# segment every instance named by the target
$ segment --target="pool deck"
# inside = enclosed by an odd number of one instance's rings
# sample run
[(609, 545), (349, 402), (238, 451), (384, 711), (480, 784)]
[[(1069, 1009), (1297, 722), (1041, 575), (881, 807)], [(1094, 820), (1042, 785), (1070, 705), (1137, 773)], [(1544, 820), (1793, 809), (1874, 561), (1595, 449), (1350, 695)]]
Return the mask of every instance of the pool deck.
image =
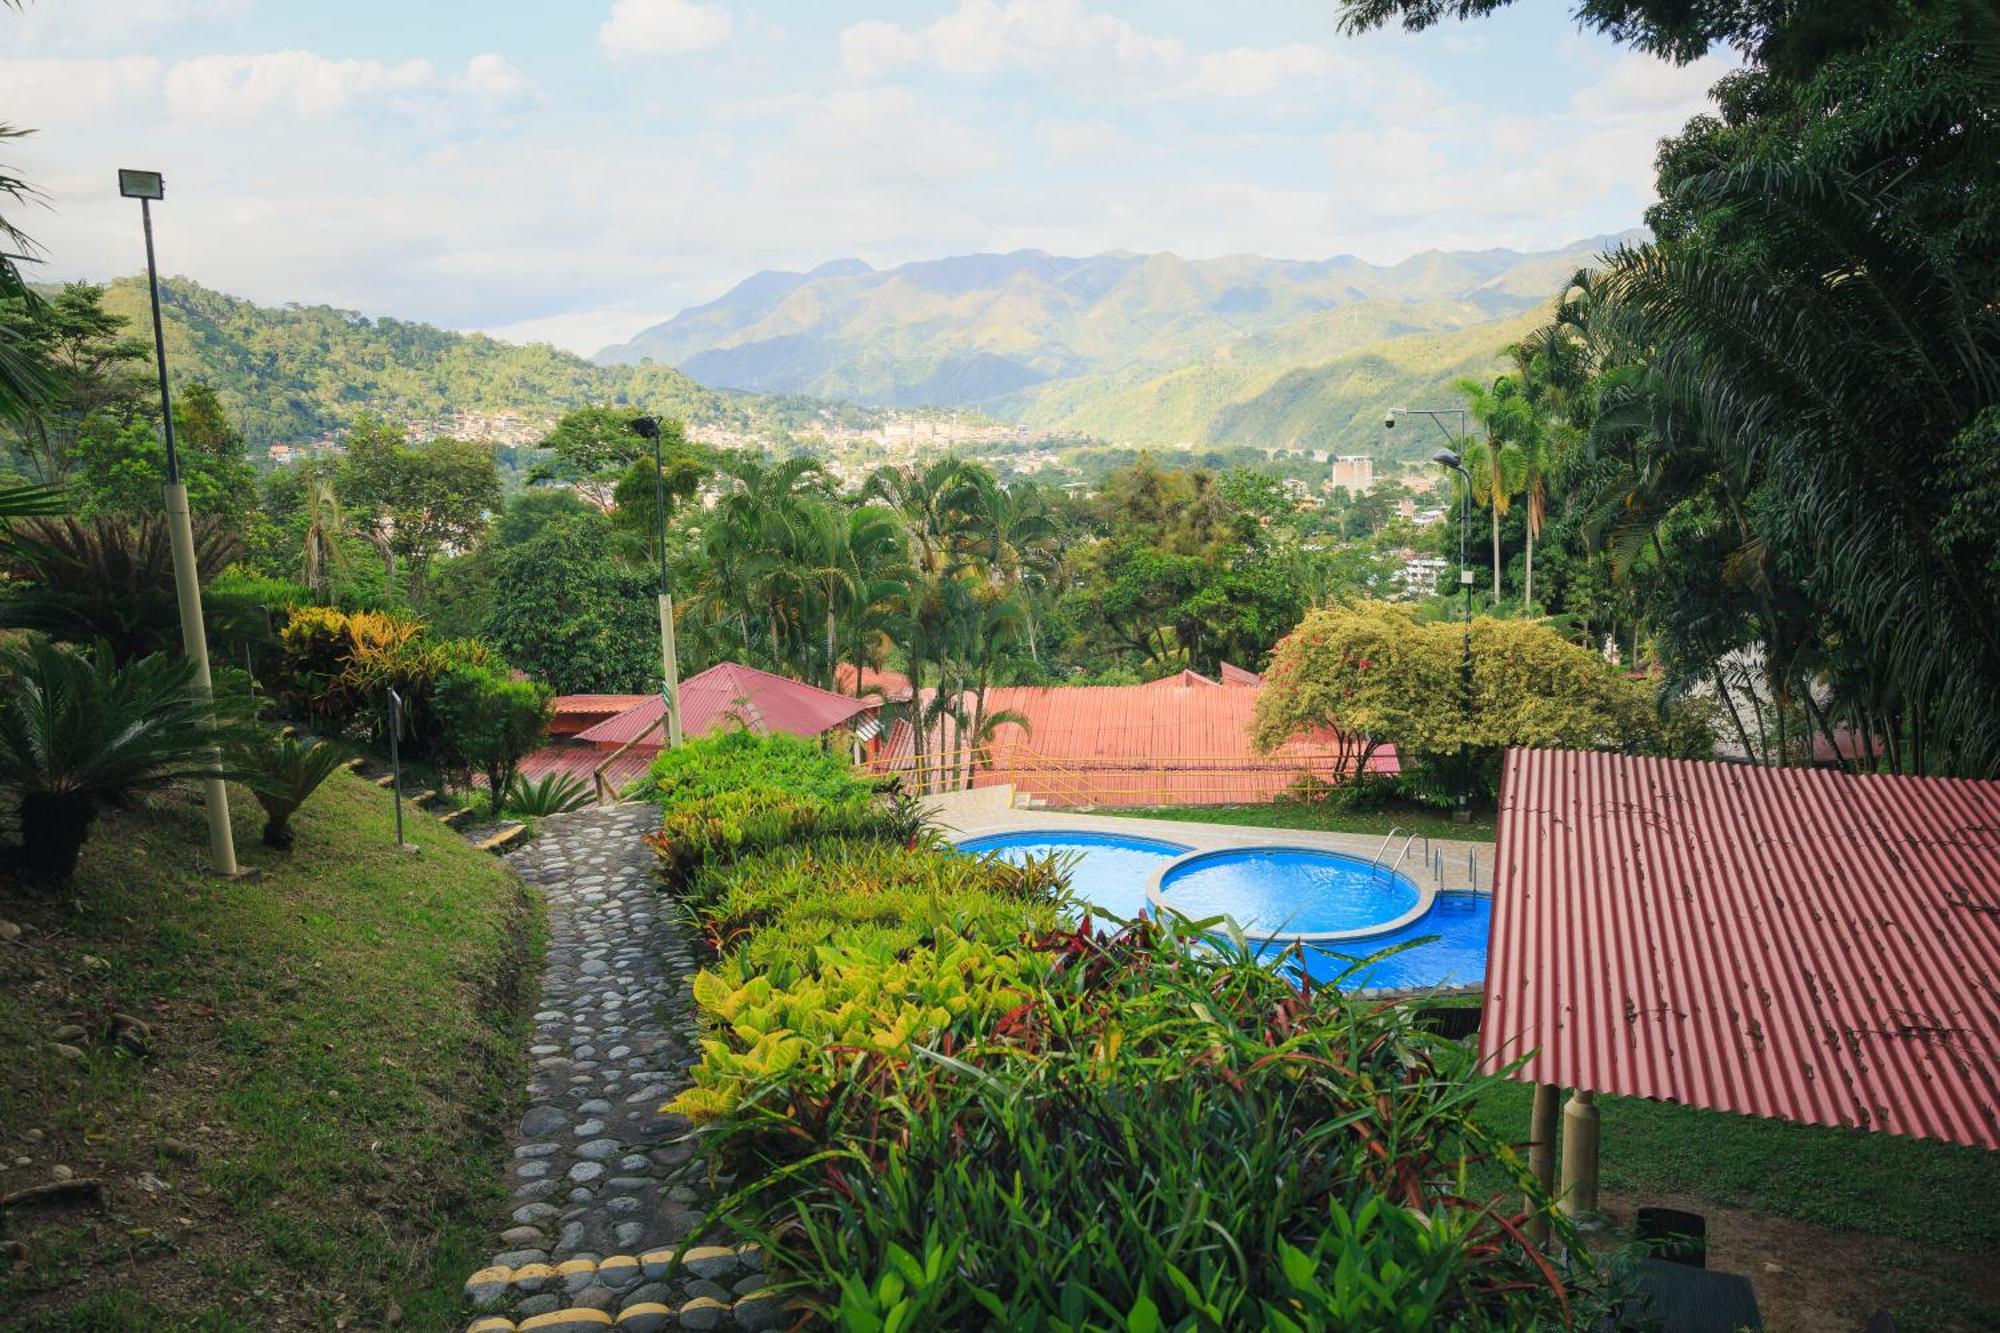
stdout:
[[(932, 817), (955, 838), (1063, 829), (1164, 840), (1186, 844), (1197, 851), (1263, 846), (1306, 847), (1374, 859), (1385, 845), (1382, 835), (1333, 833), (1296, 829), (1089, 814), (1053, 809), (1020, 809), (1012, 805), (1012, 788), (1001, 786), (931, 797)], [(1400, 868), (1415, 884), (1437, 891), (1491, 891), (1493, 844), (1417, 837)], [(1391, 859), (1399, 849), (1400, 839), (1388, 846)], [(1442, 873), (1431, 857), (1442, 851)]]

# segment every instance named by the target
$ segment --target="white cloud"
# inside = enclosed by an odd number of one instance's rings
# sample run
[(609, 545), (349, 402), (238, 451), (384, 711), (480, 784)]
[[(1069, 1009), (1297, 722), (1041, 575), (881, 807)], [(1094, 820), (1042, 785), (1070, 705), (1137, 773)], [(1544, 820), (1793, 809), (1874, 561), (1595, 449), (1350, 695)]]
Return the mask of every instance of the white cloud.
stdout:
[(1179, 91), (1188, 94), (1203, 94), (1230, 97), (1263, 97), (1304, 83), (1315, 91), (1324, 91), (1328, 83), (1339, 75), (1354, 76), (1365, 73), (1365, 67), (1353, 58), (1339, 56), (1327, 48), (1306, 44), (1293, 44), (1270, 48), (1241, 47), (1204, 56)]
[(99, 45), (142, 37), (150, 38), (167, 29), (184, 24), (227, 17), (247, 9), (249, 0), (45, 0), (24, 6), (21, 15), (8, 15), (0, 39), (0, 45), (31, 46), (68, 46), (84, 43)]
[(456, 87), (490, 106), (535, 98), (537, 90), (524, 74), (503, 56), (493, 53), (484, 53), (471, 58), (463, 75), (454, 82)]
[(0, 61), (0, 87), (7, 88), (10, 116), (28, 124), (47, 127), (83, 124), (124, 111), (153, 97), (158, 91), (161, 64), (150, 55), (93, 59), (48, 58)]
[(683, 54), (715, 48), (728, 40), (732, 26), (731, 13), (720, 5), (699, 3), (694, 0), (616, 0), (609, 17), (598, 30), (598, 43), (612, 59)]
[(302, 49), (247, 55), (209, 55), (178, 63), (167, 73), (166, 92), (169, 115), (193, 119), (244, 120), (279, 113), (309, 119), (332, 115), (359, 99), (411, 92), (432, 84), (435, 72), (426, 60), (409, 60), (392, 66), (378, 61), (333, 60)]
[(1668, 115), (1689, 116), (1705, 107), (1708, 89), (1725, 74), (1738, 67), (1737, 62), (1712, 55), (1683, 66), (1641, 53), (1619, 58), (1593, 82), (1577, 92), (1572, 101), (1573, 113), (1587, 119), (1643, 115), (1653, 120)]
[(1061, 161), (1077, 161), (1106, 157), (1131, 151), (1133, 145), (1129, 136), (1115, 125), (1101, 121), (1066, 121), (1049, 119), (1038, 122), (1034, 131), (1036, 139), (1051, 158)]
[(985, 77), (1013, 69), (1053, 77), (1146, 83), (1168, 79), (1188, 61), (1185, 45), (1177, 39), (1152, 36), (1117, 17), (1090, 12), (1080, 0), (962, 0), (958, 8), (925, 28), (911, 29), (878, 20), (856, 24), (841, 34), (843, 70), (855, 78), (874, 79), (911, 64), (950, 75)]

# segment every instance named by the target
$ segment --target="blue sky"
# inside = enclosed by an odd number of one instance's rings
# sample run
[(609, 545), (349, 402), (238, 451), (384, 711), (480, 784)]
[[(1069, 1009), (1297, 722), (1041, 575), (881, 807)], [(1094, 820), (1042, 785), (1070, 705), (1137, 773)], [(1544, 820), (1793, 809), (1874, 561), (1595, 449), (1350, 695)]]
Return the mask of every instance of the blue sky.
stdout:
[(1336, 32), (1334, 1), (906, 0), (902, 3), (726, 3), (722, 0), (30, 0), (24, 16), (0, 10), (0, 119), (40, 131), (0, 153), (48, 196), (22, 219), (46, 248), (45, 276), (105, 278), (140, 266), (136, 222), (112, 185), (118, 165), (154, 166), (170, 180), (159, 222), (163, 267), (262, 302), (313, 301), (592, 350), (767, 268), (801, 268), (853, 254), (879, 265), (979, 250), (1149, 251), (1395, 260), (1428, 248), (1545, 248), (1634, 225), (1651, 194), (1653, 143), (1702, 107), (1721, 60), (1679, 70), (1578, 31), (1559, 6), (1529, 1), (1484, 22), (1350, 39)]

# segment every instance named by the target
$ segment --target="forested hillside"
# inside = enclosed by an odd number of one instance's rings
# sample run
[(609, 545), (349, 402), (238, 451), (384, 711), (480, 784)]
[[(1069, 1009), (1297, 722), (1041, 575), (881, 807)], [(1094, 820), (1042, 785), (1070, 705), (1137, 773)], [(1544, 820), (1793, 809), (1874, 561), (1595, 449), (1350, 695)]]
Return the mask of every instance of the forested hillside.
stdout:
[[(344, 428), (365, 412), (399, 423), (447, 417), (458, 411), (555, 417), (568, 408), (590, 403), (629, 403), (698, 423), (742, 421), (776, 409), (759, 401), (705, 390), (676, 369), (664, 366), (602, 367), (546, 344), (518, 345), (391, 318), (370, 318), (328, 306), (265, 307), (215, 291), (184, 278), (173, 278), (162, 287), (169, 364), (176, 379), (207, 379), (253, 448), (307, 440)], [(134, 335), (144, 335), (149, 319), (144, 279), (132, 276), (109, 284), (105, 308), (126, 318)]]
[(1474, 323), (1444, 332), (1416, 332), (1374, 343), (1351, 337), (1347, 348), (1325, 328), (1317, 348), (1296, 328), (1291, 338), (1261, 338), (1218, 350), (1199, 361), (1144, 377), (1094, 377), (1045, 386), (1024, 399), (1017, 416), (1033, 428), (1082, 433), (1118, 443), (1152, 446), (1195, 444), (1371, 453), (1382, 458), (1427, 457), (1437, 442), (1425, 432), (1384, 433), (1382, 415), (1388, 406), (1456, 405), (1460, 400), (1449, 386), (1460, 377), (1490, 378), (1507, 364), (1505, 349), (1547, 319), (1545, 308), (1507, 319)]
[[(1032, 251), (952, 257), (878, 270), (859, 260), (834, 261), (806, 273), (759, 272), (722, 296), (597, 354), (605, 364), (671, 363), (707, 385), (763, 392), (791, 392), (890, 406), (965, 406), (1039, 425), (1131, 442), (1224, 444), (1248, 439), (1214, 435), (1216, 412), (1261, 392), (1287, 372), (1322, 366), (1360, 350), (1413, 334), (1444, 334), (1510, 319), (1545, 304), (1568, 277), (1622, 237), (1597, 237), (1548, 252), (1430, 251), (1387, 266), (1345, 256), (1306, 262), (1241, 255), (1191, 261), (1172, 254), (1111, 253), (1076, 259)], [(1338, 403), (1338, 421), (1369, 414), (1377, 404)], [(1413, 387), (1434, 394), (1447, 386), (1439, 378)], [(1488, 350), (1498, 353), (1506, 335), (1495, 327)], [(1405, 348), (1382, 355), (1401, 366), (1410, 355)], [(1263, 414), (1244, 415), (1243, 430)]]

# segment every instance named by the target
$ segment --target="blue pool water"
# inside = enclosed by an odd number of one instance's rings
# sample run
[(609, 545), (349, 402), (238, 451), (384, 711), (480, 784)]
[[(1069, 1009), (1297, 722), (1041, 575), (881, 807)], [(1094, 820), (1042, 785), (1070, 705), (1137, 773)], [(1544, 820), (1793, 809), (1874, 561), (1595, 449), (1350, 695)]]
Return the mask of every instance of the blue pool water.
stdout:
[(1287, 848), (1246, 848), (1202, 856), (1172, 870), (1161, 884), (1162, 902), (1193, 919), (1228, 915), (1249, 935), (1296, 934), (1358, 930), (1389, 923), (1417, 906), (1420, 896), (1416, 887), (1400, 875), (1390, 875), (1371, 863), (1336, 853)]
[[(1339, 982), (1342, 989), (1414, 989), (1484, 984), (1492, 901), (1488, 894), (1438, 893), (1428, 913), (1392, 933), (1336, 944), (1304, 946), (1304, 971), (1316, 981), (1328, 983), (1352, 966), (1354, 961), (1410, 940), (1437, 937), (1359, 970)], [(1272, 944), (1265, 952), (1276, 955), (1283, 944)]]
[(1135, 919), (1148, 908), (1146, 889), (1163, 864), (1192, 850), (1185, 845), (1159, 840), (1081, 832), (1037, 831), (975, 838), (957, 844), (959, 850), (977, 855), (996, 854), (1011, 864), (1020, 864), (1026, 857), (1064, 854), (1075, 858), (1071, 871), (1071, 889), (1077, 898), (1123, 920)]
[[(1368, 863), (1335, 854), (1282, 849), (1244, 849), (1198, 858), (1169, 876), (1161, 891), (1165, 902), (1194, 919), (1227, 914), (1253, 934), (1266, 930), (1295, 933), (1358, 929), (1397, 918), (1417, 904), (1419, 893), (1406, 878), (1385, 876)], [(1486, 969), (1491, 900), (1487, 895), (1439, 893), (1424, 916), (1392, 932), (1345, 941), (1303, 945), (1303, 963), (1294, 957), (1285, 966), (1323, 984), (1339, 980), (1342, 989), (1418, 989), (1482, 984)], [(1150, 911), (1146, 888), (1168, 862), (1191, 852), (1189, 847), (1163, 840), (1055, 830), (981, 837), (958, 843), (959, 850), (978, 855), (995, 854), (1012, 863), (1053, 853), (1074, 857), (1070, 880), (1077, 898), (1125, 921)], [(1356, 961), (1416, 939), (1424, 942), (1342, 977)], [(1288, 945), (1277, 939), (1259, 951), (1274, 961)]]

